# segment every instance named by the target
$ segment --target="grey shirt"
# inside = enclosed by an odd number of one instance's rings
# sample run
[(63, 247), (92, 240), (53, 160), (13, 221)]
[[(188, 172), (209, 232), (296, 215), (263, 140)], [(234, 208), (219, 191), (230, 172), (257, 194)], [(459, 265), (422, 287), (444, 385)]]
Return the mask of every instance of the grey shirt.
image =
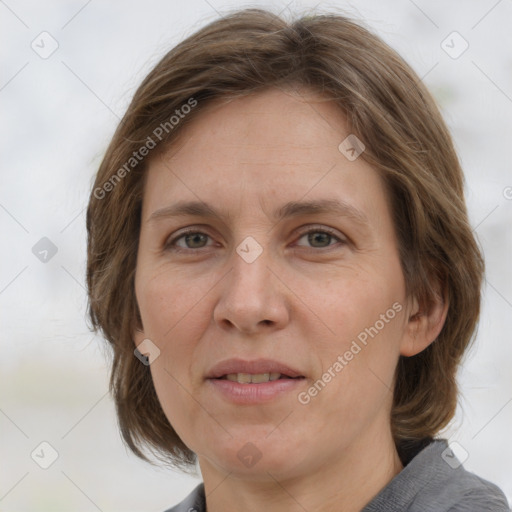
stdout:
[[(437, 439), (420, 445), (406, 459), (404, 469), (364, 507), (361, 512), (510, 512), (510, 508), (502, 491), (495, 485), (464, 469), (449, 447), (446, 439)], [(204, 485), (202, 482), (179, 504), (164, 512), (206, 512)]]

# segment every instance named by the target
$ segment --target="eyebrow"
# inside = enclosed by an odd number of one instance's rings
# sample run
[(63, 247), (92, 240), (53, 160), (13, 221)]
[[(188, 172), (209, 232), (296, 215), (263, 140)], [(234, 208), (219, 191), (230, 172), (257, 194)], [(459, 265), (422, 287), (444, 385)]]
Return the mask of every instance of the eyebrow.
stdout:
[[(353, 206), (343, 201), (336, 199), (319, 199), (321, 200), (301, 201), (292, 201), (285, 204), (273, 212), (273, 220), (280, 221), (286, 218), (292, 218), (306, 215), (329, 214), (334, 214), (349, 218), (361, 225), (367, 226), (369, 223), (367, 216), (361, 211)], [(217, 211), (213, 206), (205, 202), (199, 201), (180, 201), (170, 206), (154, 211), (150, 216), (146, 222), (150, 222), (165, 218), (192, 216), (211, 218), (215, 218), (222, 221), (224, 217), (231, 217), (221, 211)]]

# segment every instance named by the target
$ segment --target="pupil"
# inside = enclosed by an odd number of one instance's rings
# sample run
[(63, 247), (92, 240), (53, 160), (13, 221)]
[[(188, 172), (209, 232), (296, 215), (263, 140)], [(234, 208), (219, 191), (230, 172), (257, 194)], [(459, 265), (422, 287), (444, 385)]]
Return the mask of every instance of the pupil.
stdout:
[[(322, 247), (330, 245), (329, 244), (330, 239), (331, 235), (327, 233), (316, 232), (318, 233), (310, 233), (308, 237), (308, 241), (313, 245), (315, 245), (315, 238), (317, 242), (319, 240)], [(324, 242), (326, 242), (326, 244), (322, 245), (322, 237)]]
[[(191, 245), (189, 243), (191, 239), (193, 240), (192, 243), (192, 245), (199, 241), (199, 245), (201, 242), (201, 237), (203, 242), (205, 241), (205, 235), (204, 235), (200, 233), (194, 233), (186, 236), (186, 239), (187, 245)], [(197, 248), (197, 246), (194, 246), (191, 248)]]

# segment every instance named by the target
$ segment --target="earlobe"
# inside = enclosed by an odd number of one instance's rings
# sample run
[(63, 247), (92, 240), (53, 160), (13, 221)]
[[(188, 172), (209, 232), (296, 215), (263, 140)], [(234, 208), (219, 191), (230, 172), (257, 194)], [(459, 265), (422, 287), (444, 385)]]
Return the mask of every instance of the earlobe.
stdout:
[(440, 294), (436, 294), (435, 298), (428, 307), (423, 307), (419, 305), (417, 300), (414, 298), (405, 332), (402, 341), (400, 354), (407, 357), (413, 356), (421, 352), (437, 339), (444, 325), (448, 310), (449, 304), (446, 296), (444, 297)]

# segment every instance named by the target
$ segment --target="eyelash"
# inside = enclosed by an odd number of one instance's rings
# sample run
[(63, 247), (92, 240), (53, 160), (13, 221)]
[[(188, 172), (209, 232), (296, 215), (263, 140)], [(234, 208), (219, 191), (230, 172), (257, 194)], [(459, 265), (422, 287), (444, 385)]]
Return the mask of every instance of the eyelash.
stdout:
[[(197, 248), (199, 249), (184, 248), (176, 246), (176, 242), (187, 235), (194, 234), (202, 234), (212, 238), (207, 233), (197, 230), (199, 229), (190, 228), (171, 239), (164, 246), (164, 251), (171, 251), (184, 253), (197, 252), (207, 248), (208, 247)], [(329, 229), (327, 228), (319, 228), (313, 227), (305, 231), (304, 231), (299, 234), (299, 239), (311, 233), (323, 233), (331, 236), (343, 245), (347, 245), (347, 240), (342, 239)], [(318, 248), (310, 247), (308, 248), (317, 252), (323, 249), (329, 249), (333, 246), (331, 244), (327, 246)]]

